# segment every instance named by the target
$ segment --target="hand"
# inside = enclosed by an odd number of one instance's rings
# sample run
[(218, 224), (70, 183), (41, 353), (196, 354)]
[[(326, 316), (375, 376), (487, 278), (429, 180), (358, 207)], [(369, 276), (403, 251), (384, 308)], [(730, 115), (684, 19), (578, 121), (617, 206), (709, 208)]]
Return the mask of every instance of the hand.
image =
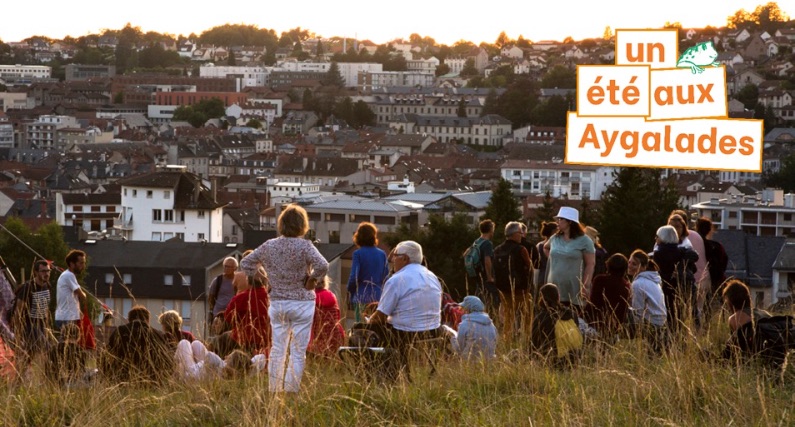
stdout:
[(305, 281), (305, 289), (310, 290), (314, 290), (316, 287), (317, 283), (317, 279), (310, 276), (309, 275)]

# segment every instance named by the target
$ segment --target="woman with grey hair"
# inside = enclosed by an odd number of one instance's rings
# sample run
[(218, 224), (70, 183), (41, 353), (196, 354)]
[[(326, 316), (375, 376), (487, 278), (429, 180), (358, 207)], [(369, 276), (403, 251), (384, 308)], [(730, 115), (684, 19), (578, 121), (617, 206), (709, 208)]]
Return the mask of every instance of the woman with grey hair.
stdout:
[(667, 310), (667, 321), (669, 329), (674, 333), (678, 332), (680, 325), (685, 319), (686, 310), (695, 308), (694, 302), (696, 294), (695, 274), (696, 268), (695, 264), (698, 259), (698, 254), (690, 247), (679, 246), (679, 235), (673, 226), (667, 225), (659, 228), (655, 236), (656, 245), (652, 258), (659, 268)]

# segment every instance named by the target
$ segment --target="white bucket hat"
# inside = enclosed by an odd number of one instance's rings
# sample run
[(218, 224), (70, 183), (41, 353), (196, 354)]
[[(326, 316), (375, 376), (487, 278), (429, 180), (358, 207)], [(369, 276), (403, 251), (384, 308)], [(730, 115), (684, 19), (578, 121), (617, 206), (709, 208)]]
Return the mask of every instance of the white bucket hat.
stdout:
[(579, 223), (579, 213), (577, 209), (570, 207), (561, 207), (558, 213), (554, 218), (561, 218), (566, 219), (573, 222)]

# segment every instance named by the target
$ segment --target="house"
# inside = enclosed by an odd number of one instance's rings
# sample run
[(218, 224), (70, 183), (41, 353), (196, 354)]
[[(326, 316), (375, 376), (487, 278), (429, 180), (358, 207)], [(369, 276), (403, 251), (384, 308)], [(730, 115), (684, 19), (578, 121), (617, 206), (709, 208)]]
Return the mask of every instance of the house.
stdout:
[(757, 72), (751, 69), (747, 69), (740, 72), (738, 72), (732, 77), (727, 79), (727, 87), (729, 95), (733, 95), (749, 84), (758, 85), (766, 79), (763, 76)]
[(562, 159), (552, 159), (552, 161), (507, 160), (500, 166), (502, 178), (512, 183), (513, 192), (520, 194), (544, 194), (549, 191), (553, 197), (565, 197), (576, 200), (587, 198), (591, 200), (600, 199), (602, 194), (613, 180), (614, 167), (563, 164)]
[(104, 193), (100, 194), (92, 193), (78, 193), (72, 194), (59, 192), (55, 194), (56, 218), (57, 223), (62, 226), (73, 227), (87, 231), (93, 231), (102, 232), (113, 228), (121, 210), (121, 193)]
[(216, 202), (212, 191), (204, 185), (199, 177), (187, 171), (185, 166), (172, 166), (161, 167), (154, 172), (122, 179), (116, 182), (121, 186), (122, 196), (119, 223), (113, 226), (129, 241), (164, 241), (175, 237), (186, 242), (222, 242), (222, 226), (223, 206)]
[(765, 190), (758, 196), (733, 196), (722, 199), (712, 198), (708, 201), (693, 205), (699, 216), (704, 216), (712, 220), (716, 227), (732, 230), (741, 230), (746, 233), (758, 236), (787, 236), (795, 232), (795, 195), (791, 194), (784, 195), (781, 190)]
[(409, 155), (418, 154), (424, 152), (432, 143), (437, 142), (435, 138), (431, 136), (418, 134), (399, 134), (395, 135), (386, 135), (378, 145), (381, 150), (389, 150), (401, 152), (405, 155)]
[(222, 233), (224, 243), (243, 243), (245, 240), (245, 234), (249, 231), (259, 230), (259, 211), (255, 208), (225, 208), (223, 218), (223, 229)]
[(512, 44), (508, 45), (502, 47), (500, 54), (502, 57), (518, 59), (522, 59), (524, 56), (524, 51), (520, 48)]
[(758, 61), (766, 57), (768, 52), (765, 42), (760, 35), (753, 35), (742, 50), (743, 57), (751, 60)]
[[(133, 241), (125, 240), (88, 240), (70, 243), (70, 247), (84, 251), (87, 255), (89, 266), (86, 273), (85, 281), (87, 288), (115, 313), (114, 322), (118, 325), (125, 324), (124, 319), (133, 305), (143, 305), (152, 313), (153, 319), (166, 310), (177, 310), (183, 319), (183, 328), (200, 337), (207, 336), (206, 318), (209, 308), (206, 297), (209, 286), (213, 279), (223, 273), (222, 261), (229, 256), (239, 258), (241, 254), (236, 245), (231, 246), (223, 243), (189, 243), (174, 239), (166, 242)], [(153, 326), (157, 327), (157, 321), (152, 321)]]

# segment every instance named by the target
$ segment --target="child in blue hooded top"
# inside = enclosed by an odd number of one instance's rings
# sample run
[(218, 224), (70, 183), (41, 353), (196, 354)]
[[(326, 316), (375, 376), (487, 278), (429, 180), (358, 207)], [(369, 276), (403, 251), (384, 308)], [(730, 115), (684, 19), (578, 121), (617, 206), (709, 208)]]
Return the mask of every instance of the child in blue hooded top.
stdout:
[(487, 313), (484, 312), (485, 307), (482, 301), (476, 296), (467, 296), (460, 304), (461, 308), (465, 311), (458, 328), (457, 339), (454, 345), (456, 352), (463, 358), (467, 360), (490, 359), (494, 358), (496, 354), (497, 333), (496, 328)]

